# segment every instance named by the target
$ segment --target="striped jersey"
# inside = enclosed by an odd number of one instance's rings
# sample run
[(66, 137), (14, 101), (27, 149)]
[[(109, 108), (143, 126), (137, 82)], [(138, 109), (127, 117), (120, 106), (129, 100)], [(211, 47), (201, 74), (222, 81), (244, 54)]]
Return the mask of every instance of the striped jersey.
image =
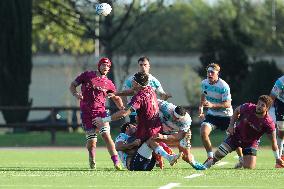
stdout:
[[(128, 139), (130, 136), (124, 133), (121, 133), (116, 137), (115, 142), (115, 143), (122, 142), (125, 144), (126, 144)], [(122, 151), (118, 151), (118, 154), (121, 161), (124, 167), (127, 168), (126, 163), (126, 161), (128, 154)]]
[(187, 112), (186, 114), (182, 119), (176, 120), (173, 119), (173, 114), (176, 107), (174, 104), (159, 99), (158, 102), (159, 110), (159, 114), (162, 124), (164, 124), (172, 129), (171, 132), (177, 132), (181, 130), (185, 132), (188, 132), (190, 129), (191, 123), (192, 121), (190, 116)]
[(278, 78), (273, 87), (271, 93), (273, 95), (278, 99), (284, 103), (284, 76), (283, 76), (279, 78)]
[[(210, 84), (208, 79), (203, 80), (201, 84), (201, 93), (205, 95), (205, 99), (210, 102), (214, 104), (215, 103), (221, 103), (228, 100), (232, 100), (231, 98), (230, 89), (229, 85), (223, 80), (220, 77), (216, 83), (212, 85)], [(209, 114), (215, 116), (225, 117), (232, 116), (233, 112), (232, 106), (228, 108), (222, 108), (216, 109), (208, 108), (207, 114)]]

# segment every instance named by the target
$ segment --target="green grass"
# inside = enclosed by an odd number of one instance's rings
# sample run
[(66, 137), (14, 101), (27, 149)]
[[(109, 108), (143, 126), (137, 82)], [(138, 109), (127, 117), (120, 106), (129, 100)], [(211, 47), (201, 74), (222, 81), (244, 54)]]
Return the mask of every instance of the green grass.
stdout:
[[(105, 149), (97, 149), (97, 170), (88, 170), (87, 152), (82, 148), (52, 148), (20, 148), (8, 149), (2, 148), (0, 151), (0, 188), (151, 188), (159, 188), (170, 183), (179, 183), (178, 187), (187, 188), (279, 188), (283, 188), (284, 169), (274, 169), (274, 160), (271, 150), (263, 148), (258, 152), (257, 167), (255, 170), (236, 170), (232, 169), (236, 161), (234, 152), (224, 159), (228, 164), (221, 167), (215, 166), (209, 170), (203, 171), (195, 171), (187, 164), (180, 160), (176, 166), (171, 167), (167, 164), (165, 169), (161, 170), (157, 168), (150, 172), (142, 172), (114, 171), (110, 158)], [(205, 160), (205, 153), (203, 149), (198, 148), (192, 150), (197, 159), (201, 161)], [(193, 174), (204, 174), (198, 177), (190, 179), (183, 178)]]

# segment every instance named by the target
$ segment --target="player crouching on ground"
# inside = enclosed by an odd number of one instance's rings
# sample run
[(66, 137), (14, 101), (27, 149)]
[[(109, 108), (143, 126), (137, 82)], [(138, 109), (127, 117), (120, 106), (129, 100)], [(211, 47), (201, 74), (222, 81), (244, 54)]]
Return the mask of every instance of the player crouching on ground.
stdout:
[[(153, 139), (149, 139), (141, 145), (141, 140), (135, 138), (136, 126), (136, 125), (127, 122), (121, 126), (121, 132), (117, 137), (115, 141), (116, 150), (118, 151), (121, 161), (126, 169), (133, 171), (150, 171), (154, 168), (155, 164), (156, 161), (155, 156), (151, 155), (153, 154), (153, 150), (152, 149), (160, 148), (157, 144)], [(173, 165), (176, 161), (178, 157), (179, 156), (167, 154), (166, 157), (164, 153), (164, 157), (168, 159), (171, 165)]]
[(199, 170), (203, 170), (207, 168), (202, 164), (198, 162), (194, 160), (194, 156), (192, 155), (190, 150), (191, 146), (190, 139), (191, 141), (191, 132), (190, 128), (192, 120), (190, 116), (183, 107), (179, 106), (175, 106), (174, 104), (162, 100), (158, 100), (160, 118), (163, 125), (163, 134), (158, 133), (155, 137), (156, 141), (161, 141), (171, 146), (178, 147), (179, 151), (183, 153), (182, 159), (186, 162), (190, 164), (194, 169)]
[(266, 133), (272, 144), (272, 150), (277, 164), (283, 167), (284, 163), (281, 159), (279, 153), (277, 144), (276, 137), (275, 125), (271, 117), (269, 116), (268, 111), (272, 103), (272, 98), (266, 95), (260, 96), (256, 105), (251, 103), (246, 103), (236, 108), (230, 121), (230, 124), (227, 130), (230, 134), (218, 148), (218, 150), (214, 154), (214, 158), (204, 164), (208, 169), (217, 162), (223, 158), (229, 153), (233, 151), (238, 147), (241, 147), (244, 155), (243, 160), (243, 168), (254, 169), (256, 165), (256, 158), (257, 150), (260, 140), (261, 136)]

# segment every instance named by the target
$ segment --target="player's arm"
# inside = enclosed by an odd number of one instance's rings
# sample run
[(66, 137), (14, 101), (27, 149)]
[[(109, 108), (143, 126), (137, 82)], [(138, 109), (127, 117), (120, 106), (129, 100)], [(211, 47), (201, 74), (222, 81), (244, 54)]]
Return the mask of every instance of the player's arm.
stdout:
[(199, 106), (199, 117), (204, 117), (203, 105), (205, 101), (206, 101), (205, 96), (204, 94), (201, 94)]
[(185, 137), (187, 133), (183, 131), (179, 131), (178, 133), (169, 135), (164, 135), (159, 133), (153, 138), (158, 139), (164, 141), (175, 142), (179, 141)]
[(73, 81), (70, 85), (69, 89), (72, 95), (78, 99), (78, 100), (82, 100), (83, 98), (82, 94), (77, 92), (76, 88), (78, 88), (76, 87), (80, 85), (75, 81)]
[(276, 131), (274, 130), (271, 134), (267, 134), (268, 139), (270, 140), (272, 145), (272, 149), (274, 156), (276, 160), (276, 163), (281, 165), (284, 166), (284, 164), (283, 160), (281, 160), (278, 147), (277, 142), (276, 135)]
[(117, 151), (124, 151), (129, 150), (135, 147), (137, 147), (141, 144), (141, 140), (140, 139), (136, 139), (136, 140), (130, 143), (127, 143), (127, 144), (122, 141), (116, 142), (115, 147)]
[(124, 105), (122, 99), (118, 96), (113, 96), (111, 97), (110, 97), (116, 105), (119, 110), (120, 110), (124, 109)]
[(129, 107), (126, 109), (120, 110), (116, 112), (110, 116), (103, 118), (98, 117), (93, 120), (92, 119), (93, 124), (94, 124), (99, 127), (104, 125), (104, 123), (118, 120), (129, 115), (132, 111), (133, 111), (135, 110), (131, 107)]
[(114, 93), (116, 96), (133, 96), (135, 93), (133, 89), (127, 89)]
[(222, 101), (221, 103), (212, 103), (208, 101), (206, 101), (203, 103), (203, 107), (210, 108), (214, 109), (227, 108), (231, 107), (231, 100), (224, 100), (226, 101)]
[(238, 106), (234, 111), (234, 112), (230, 119), (230, 123), (228, 129), (227, 127), (227, 132), (231, 135), (233, 135), (235, 131), (235, 124), (237, 121), (240, 115), (240, 110), (241, 106)]

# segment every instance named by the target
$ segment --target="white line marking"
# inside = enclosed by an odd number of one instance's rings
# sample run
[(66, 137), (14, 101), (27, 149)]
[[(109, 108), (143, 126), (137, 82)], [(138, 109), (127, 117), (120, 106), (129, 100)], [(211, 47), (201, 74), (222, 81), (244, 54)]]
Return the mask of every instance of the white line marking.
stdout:
[(218, 166), (222, 166), (228, 164), (228, 162), (218, 162), (214, 165)]
[(170, 183), (164, 186), (162, 186), (158, 189), (170, 189), (174, 187), (177, 187), (181, 184), (179, 183)]
[(192, 174), (192, 175), (184, 177), (184, 178), (189, 179), (190, 179), (204, 175), (202, 174)]

